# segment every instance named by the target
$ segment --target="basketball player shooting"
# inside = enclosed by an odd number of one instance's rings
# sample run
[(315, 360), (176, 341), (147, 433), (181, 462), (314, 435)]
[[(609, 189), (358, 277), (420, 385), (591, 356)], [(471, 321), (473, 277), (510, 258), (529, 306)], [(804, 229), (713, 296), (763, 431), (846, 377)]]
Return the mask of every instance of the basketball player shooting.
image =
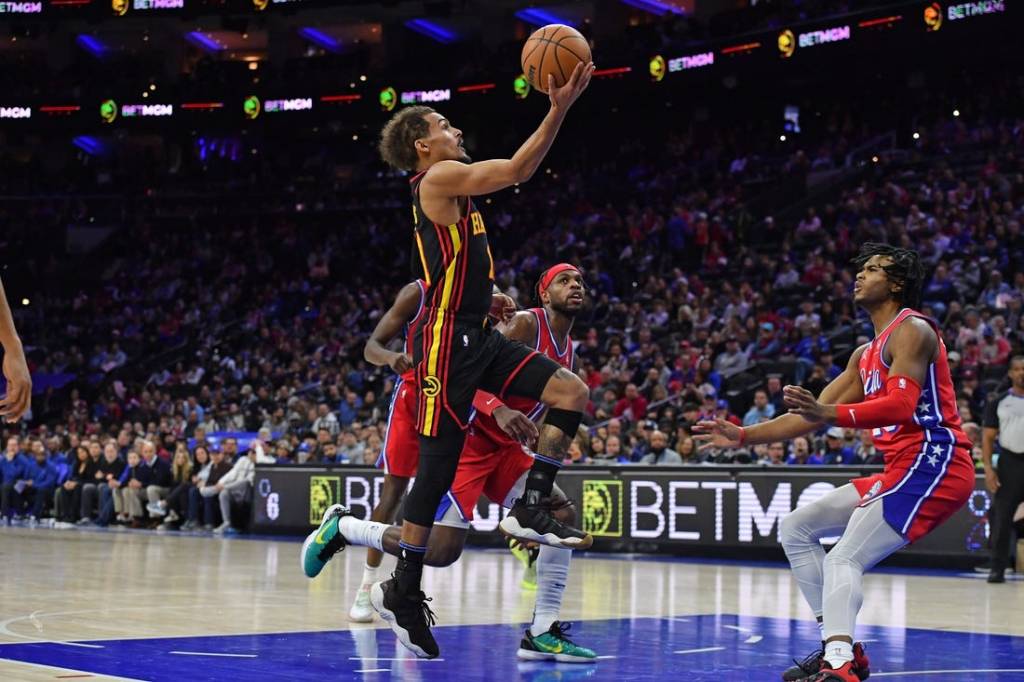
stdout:
[[(566, 83), (558, 88), (549, 77), (550, 109), (539, 127), (511, 157), (473, 163), (464, 149), (462, 132), (433, 108), (407, 107), (393, 116), (381, 133), (381, 157), (394, 168), (411, 172), (414, 229), (413, 270), (427, 285), (425, 314), (413, 330), (413, 362), (418, 392), (417, 426), (420, 459), (414, 484), (407, 497), (401, 537), (401, 552), (393, 579), (374, 585), (370, 600), (406, 646), (422, 657), (437, 657), (439, 650), (429, 628), (434, 616), (420, 587), (424, 557), (438, 504), (452, 485), (466, 435), (473, 399), (478, 389), (539, 400), (549, 407), (523, 493), (501, 524), (502, 531), (519, 539), (575, 549), (590, 547), (593, 537), (552, 518), (549, 500), (558, 469), (582, 419), (590, 393), (584, 381), (552, 360), (500, 334), (486, 323), (491, 304), (494, 270), (484, 221), (471, 197), (488, 194), (531, 179), (548, 151), (569, 109), (588, 86), (595, 66), (579, 62)], [(304, 552), (303, 563), (309, 575), (311, 564), (322, 563), (343, 546), (336, 515), (323, 521), (315, 539)]]
[[(470, 429), (452, 487), (437, 510), (424, 561), (425, 565), (441, 567), (454, 563), (462, 554), (477, 501), (482, 495), (508, 508), (522, 495), (534, 459), (525, 445), (532, 444), (538, 431), (524, 414), (539, 420), (545, 407), (536, 400), (509, 396), (506, 404), (500, 396), (477, 392)], [(508, 337), (525, 344), (571, 370), (575, 357), (569, 333), (575, 317), (585, 304), (582, 273), (573, 265), (563, 262), (543, 272), (534, 290), (541, 306), (516, 313), (498, 329)], [(537, 593), (533, 621), (524, 634), (517, 655), (521, 659), (592, 664), (596, 659), (595, 652), (568, 639), (569, 624), (558, 620), (572, 553), (568, 548), (542, 545), (537, 560)], [(412, 389), (400, 385), (392, 402), (386, 442), (382, 456), (386, 471), (401, 474), (415, 468), (418, 452), (415, 436), (415, 401), (407, 398)], [(368, 522), (344, 514), (338, 525), (347, 544), (368, 546), (368, 563), (379, 567), (381, 551), (400, 556), (401, 527), (379, 523), (377, 508)], [(378, 342), (395, 335), (403, 322), (417, 318), (418, 284), (403, 287), (393, 307), (383, 316), (374, 335)], [(372, 588), (365, 579), (349, 617), (366, 623), (372, 619), (369, 594)], [(551, 507), (558, 520), (573, 524), (576, 513), (556, 485), (551, 493)], [(367, 356), (376, 364), (402, 364), (390, 351), (380, 352), (375, 343), (373, 352), (368, 342)], [(399, 502), (402, 488), (397, 488), (394, 506)]]
[[(826, 424), (872, 430), (875, 446), (885, 454), (884, 472), (860, 478), (791, 513), (780, 524), (779, 535), (796, 580), (822, 631), (823, 647), (783, 673), (783, 680), (808, 680), (812, 682), (857, 682), (869, 676), (869, 662), (861, 643), (854, 644), (855, 622), (863, 600), (862, 574), (900, 548), (928, 534), (966, 504), (974, 488), (974, 467), (970, 452), (971, 443), (962, 430), (944, 345), (934, 322), (916, 311), (925, 274), (917, 252), (876, 243), (865, 243), (855, 261), (859, 266), (853, 300), (870, 315), (876, 333), (873, 340), (854, 351), (844, 372), (830, 383), (817, 399), (803, 387), (785, 386), (783, 396), (790, 413), (767, 422), (742, 429), (722, 420), (700, 422), (695, 428), (706, 447), (732, 447), (777, 441), (816, 431)], [(826, 556), (819, 539), (842, 534), (840, 540)]]

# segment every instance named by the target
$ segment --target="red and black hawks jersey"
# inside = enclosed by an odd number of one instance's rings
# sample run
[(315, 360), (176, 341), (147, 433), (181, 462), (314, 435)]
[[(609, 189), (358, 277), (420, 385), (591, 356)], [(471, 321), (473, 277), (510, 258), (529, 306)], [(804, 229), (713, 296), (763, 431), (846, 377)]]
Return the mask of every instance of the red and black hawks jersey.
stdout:
[(412, 277), (426, 281), (425, 306), (436, 310), (442, 317), (483, 325), (490, 308), (494, 275), (494, 269), (483, 218), (469, 197), (465, 198), (466, 204), (461, 220), (450, 225), (440, 225), (433, 222), (423, 213), (419, 196), (419, 187), (426, 171), (416, 174), (411, 180), (415, 241), (412, 257)]

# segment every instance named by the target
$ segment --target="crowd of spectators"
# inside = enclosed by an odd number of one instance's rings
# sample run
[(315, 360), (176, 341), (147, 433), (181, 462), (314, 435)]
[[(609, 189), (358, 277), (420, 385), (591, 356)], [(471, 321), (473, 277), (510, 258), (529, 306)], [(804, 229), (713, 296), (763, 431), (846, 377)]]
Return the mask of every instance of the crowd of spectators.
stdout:
[[(627, 138), (609, 159), (595, 164), (586, 151), (527, 186), (482, 202), (493, 244), (498, 285), (525, 307), (537, 274), (555, 260), (579, 263), (588, 283), (589, 304), (573, 328), (580, 375), (592, 389), (585, 423), (566, 460), (578, 465), (661, 464), (870, 465), (882, 461), (867, 433), (836, 427), (790, 442), (726, 451), (697, 448), (690, 434), (694, 422), (715, 417), (749, 425), (783, 414), (782, 385), (796, 382), (817, 393), (840, 372), (853, 349), (873, 334), (852, 303), (850, 258), (863, 241), (878, 240), (917, 248), (929, 267), (923, 310), (942, 325), (967, 432), (979, 444), (977, 424), (988, 393), (1003, 379), (1010, 356), (1024, 347), (1023, 121), (980, 111), (971, 121), (949, 115), (922, 126), (916, 147), (849, 171), (834, 189), (771, 213), (749, 206), (751, 183), (767, 189), (825, 165), (833, 168), (853, 139), (869, 139), (876, 129), (809, 139), (773, 170), (722, 142), (709, 143), (692, 132), (658, 138)], [(254, 463), (316, 463), (373, 466), (381, 449), (393, 379), (389, 370), (367, 365), (361, 346), (408, 273), (404, 177), (364, 170), (331, 195), (304, 195), (302, 185), (253, 207), (240, 192), (215, 204), (166, 200), (136, 206), (118, 236), (79, 261), (90, 283), (67, 287), (68, 263), (46, 253), (45, 235), (83, 206), (41, 201), (4, 209), (12, 226), (2, 246), (38, 256), (21, 262), (22, 273), (48, 286), (16, 312), (37, 387), (31, 417), (20, 427), (4, 426), (3, 513), (77, 523), (156, 525), (228, 531), (251, 491)]]

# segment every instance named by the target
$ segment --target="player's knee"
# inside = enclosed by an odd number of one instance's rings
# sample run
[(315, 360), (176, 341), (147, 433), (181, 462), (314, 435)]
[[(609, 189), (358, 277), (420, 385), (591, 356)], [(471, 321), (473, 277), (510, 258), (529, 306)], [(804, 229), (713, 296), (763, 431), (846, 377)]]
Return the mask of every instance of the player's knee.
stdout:
[(848, 570), (864, 573), (864, 569), (862, 565), (845, 545), (839, 543), (825, 556), (824, 566), (826, 571), (833, 570), (837, 570), (841, 571)]
[(782, 519), (779, 525), (779, 542), (784, 546), (802, 543), (803, 539), (799, 529), (800, 525), (798, 520), (795, 515), (791, 513)]
[(565, 389), (566, 399), (568, 404), (566, 409), (572, 409), (582, 412), (586, 407), (589, 400), (589, 389), (586, 384), (580, 377), (575, 374), (570, 374), (565, 380), (566, 385)]
[(564, 369), (554, 374), (545, 389), (543, 400), (549, 407), (582, 412), (586, 407), (589, 397), (589, 390), (586, 384), (576, 375)]

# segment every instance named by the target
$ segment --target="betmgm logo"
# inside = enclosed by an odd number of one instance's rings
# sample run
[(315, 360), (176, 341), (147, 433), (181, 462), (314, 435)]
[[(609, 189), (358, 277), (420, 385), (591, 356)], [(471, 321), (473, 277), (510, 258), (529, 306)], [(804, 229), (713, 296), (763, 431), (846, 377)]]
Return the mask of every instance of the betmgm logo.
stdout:
[(311, 476), (310, 481), (310, 494), (309, 521), (311, 525), (319, 525), (326, 510), (340, 500), (340, 476)]
[(582, 506), (583, 530), (593, 536), (606, 537), (621, 537), (623, 533), (622, 481), (612, 480), (603, 480), (595, 481), (589, 480), (583, 482)]

